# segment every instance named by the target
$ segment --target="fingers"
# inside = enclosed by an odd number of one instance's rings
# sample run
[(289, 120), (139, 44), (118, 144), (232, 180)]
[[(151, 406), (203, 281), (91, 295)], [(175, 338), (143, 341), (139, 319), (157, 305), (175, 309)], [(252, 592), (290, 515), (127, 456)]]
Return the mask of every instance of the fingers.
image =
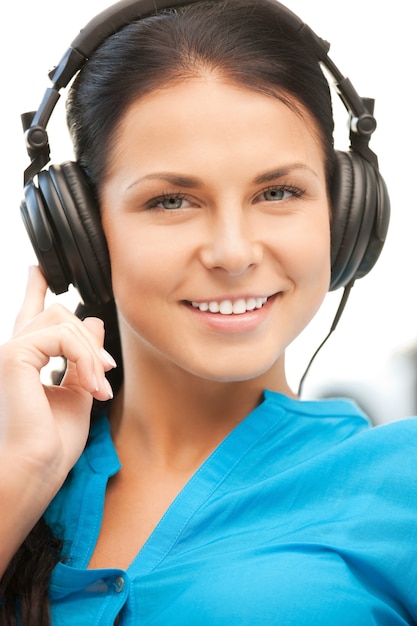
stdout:
[(28, 281), (22, 306), (15, 321), (14, 334), (19, 332), (32, 320), (44, 310), (44, 305), (47, 288), (47, 284), (45, 279), (38, 266), (31, 266), (29, 272)]
[[(66, 374), (63, 381), (63, 385), (69, 386), (73, 384), (74, 373), (83, 386), (97, 399), (102, 400), (107, 400), (113, 398), (113, 391), (104, 373), (117, 366), (112, 356), (103, 348), (104, 338), (104, 324), (102, 320), (98, 318), (91, 317), (85, 318), (82, 324), (83, 330), (88, 332), (83, 334), (82, 339), (87, 341), (83, 344), (84, 352), (80, 359), (70, 358), (69, 352), (67, 357), (68, 361), (68, 366)], [(89, 351), (93, 360), (89, 360), (88, 355)]]
[[(105, 401), (114, 397), (111, 387), (104, 373), (116, 365), (114, 361), (102, 347), (102, 342), (97, 340), (95, 335), (90, 332), (81, 332), (77, 324), (65, 322), (51, 334), (49, 341), (43, 334), (42, 339), (46, 341), (43, 347), (49, 353), (63, 354), (67, 360), (67, 369), (61, 384), (62, 387), (71, 388), (82, 388), (98, 400)], [(99, 320), (89, 318), (87, 324), (82, 322), (82, 326), (96, 325), (103, 328), (103, 323)]]
[(20, 354), (20, 358), (39, 372), (54, 356), (64, 356), (67, 361), (67, 370), (61, 385), (74, 387), (79, 386), (99, 400), (108, 400), (114, 395), (104, 373), (117, 366), (114, 359), (103, 347), (105, 331), (103, 321), (98, 318), (86, 318), (83, 322), (58, 303), (44, 310), (47, 284), (39, 268), (35, 266), (30, 268), (28, 282), (22, 306), (16, 320), (12, 343)]
[[(54, 311), (48, 310), (33, 323), (26, 325), (26, 332), (22, 332), (2, 348), (4, 365), (9, 374), (20, 372), (28, 380), (33, 380), (33, 376), (39, 377), (40, 372), (49, 362), (52, 357), (63, 356), (67, 361), (67, 371), (61, 385), (74, 391), (83, 390), (99, 400), (108, 400), (114, 395), (104, 373), (114, 366), (110, 361), (111, 357), (102, 349), (102, 341), (92, 332), (88, 329), (88, 325), (95, 324), (96, 330), (104, 325), (98, 320), (85, 324), (60, 306), (56, 306)], [(59, 313), (60, 319), (50, 323), (52, 314), (56, 317)], [(42, 320), (46, 325), (39, 327)]]
[(83, 320), (84, 326), (90, 330), (93, 335), (97, 338), (97, 344), (102, 362), (106, 371), (107, 371), (118, 366), (112, 356), (103, 348), (105, 331), (103, 322), (100, 318), (92, 317), (88, 317)]

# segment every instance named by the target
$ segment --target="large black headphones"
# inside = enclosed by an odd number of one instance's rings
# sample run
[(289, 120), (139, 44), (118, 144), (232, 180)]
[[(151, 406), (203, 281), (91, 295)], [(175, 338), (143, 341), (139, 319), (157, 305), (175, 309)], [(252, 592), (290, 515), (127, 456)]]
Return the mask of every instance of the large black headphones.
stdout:
[[(49, 143), (46, 126), (63, 89), (81, 68), (93, 52), (106, 38), (134, 20), (153, 14), (159, 10), (192, 3), (198, 0), (121, 0), (102, 12), (89, 22), (74, 40), (61, 61), (49, 74), (53, 86), (47, 89), (38, 111), (22, 115), (27, 148), (31, 162), (24, 175), (24, 199), (21, 205), (21, 213), (40, 266), (52, 291), (57, 294), (66, 291), (71, 283), (77, 288), (85, 304), (103, 305), (112, 299), (111, 273), (107, 247), (100, 221), (99, 212), (85, 176), (79, 165), (70, 161), (44, 169), (50, 159)], [(352, 285), (355, 280), (364, 276), (372, 269), (383, 247), (389, 223), (390, 203), (386, 186), (379, 172), (377, 158), (368, 145), (377, 124), (373, 115), (373, 101), (359, 96), (348, 79), (343, 76), (328, 56), (329, 44), (320, 38), (292, 12), (275, 0), (261, 0), (273, 5), (285, 25), (293, 31), (329, 73), (350, 116), (350, 148), (347, 152), (336, 151), (336, 167), (332, 182), (331, 267), (331, 290)]]

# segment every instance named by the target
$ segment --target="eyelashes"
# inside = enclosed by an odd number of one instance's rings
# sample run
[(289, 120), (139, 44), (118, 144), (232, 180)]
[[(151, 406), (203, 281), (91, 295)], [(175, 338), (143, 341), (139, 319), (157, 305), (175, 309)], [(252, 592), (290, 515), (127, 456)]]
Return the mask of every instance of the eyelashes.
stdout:
[[(188, 195), (183, 193), (182, 192), (166, 192), (147, 201), (145, 204), (145, 210), (159, 210), (171, 212), (178, 210), (201, 206), (199, 202)], [(280, 203), (290, 201), (294, 199), (300, 198), (305, 194), (305, 190), (297, 186), (289, 185), (271, 185), (256, 194), (252, 199), (253, 202)]]
[(305, 191), (296, 186), (288, 185), (274, 185), (265, 189), (257, 196), (258, 198), (263, 196), (263, 199), (268, 202), (281, 202), (295, 198), (300, 198), (304, 195)]
[[(146, 203), (146, 209), (158, 209), (170, 211), (188, 208), (197, 204), (191, 202), (187, 198), (185, 194), (172, 192), (174, 193), (165, 193), (159, 196), (152, 199)], [(186, 208), (184, 205), (186, 202), (188, 205)]]

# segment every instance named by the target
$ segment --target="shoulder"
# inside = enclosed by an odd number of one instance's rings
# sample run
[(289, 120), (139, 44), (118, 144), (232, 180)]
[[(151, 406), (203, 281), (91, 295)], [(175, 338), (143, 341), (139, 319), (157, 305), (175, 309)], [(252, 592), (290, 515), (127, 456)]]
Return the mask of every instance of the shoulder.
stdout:
[(386, 462), (391, 458), (398, 458), (406, 462), (411, 461), (413, 467), (417, 467), (417, 418), (413, 417), (373, 427), (357, 435), (355, 443), (361, 450), (368, 450), (375, 457), (380, 458)]
[(343, 475), (379, 477), (382, 482), (387, 475), (402, 475), (417, 485), (417, 418), (410, 418), (374, 427), (355, 403), (344, 399), (309, 401), (296, 400), (269, 391), (265, 395), (264, 410), (270, 411), (274, 416), (277, 445), (284, 448), (288, 463), (291, 456), (293, 463), (314, 463), (317, 470), (323, 472), (323, 480), (331, 480), (335, 472)]

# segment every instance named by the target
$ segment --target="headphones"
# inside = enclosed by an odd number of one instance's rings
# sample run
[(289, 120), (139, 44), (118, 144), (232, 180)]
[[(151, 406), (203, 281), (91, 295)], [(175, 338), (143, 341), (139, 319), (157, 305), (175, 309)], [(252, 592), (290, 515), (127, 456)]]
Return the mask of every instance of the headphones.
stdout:
[[(65, 292), (71, 283), (77, 288), (84, 303), (88, 305), (103, 305), (112, 300), (111, 272), (107, 246), (101, 226), (99, 211), (85, 175), (78, 163), (69, 161), (59, 165), (49, 165), (50, 151), (46, 126), (63, 89), (82, 67), (94, 51), (106, 38), (134, 20), (151, 15), (162, 9), (173, 7), (173, 0), (121, 0), (99, 14), (81, 30), (60, 62), (49, 74), (53, 86), (47, 89), (39, 109), (22, 115), (27, 149), (31, 162), (24, 174), (24, 198), (21, 204), (22, 217), (41, 269), (51, 290), (57, 294)], [(285, 26), (292, 30), (330, 74), (350, 118), (350, 149), (344, 152), (336, 150), (336, 165), (331, 187), (332, 220), (331, 227), (331, 275), (330, 290), (352, 286), (355, 280), (364, 276), (371, 270), (380, 255), (387, 233), (390, 214), (390, 201), (385, 183), (379, 172), (377, 157), (368, 146), (377, 122), (373, 116), (374, 101), (359, 97), (348, 78), (343, 76), (328, 56), (330, 45), (319, 37), (291, 11), (275, 0), (262, 0), (274, 6)], [(177, 7), (200, 0), (174, 0)]]

